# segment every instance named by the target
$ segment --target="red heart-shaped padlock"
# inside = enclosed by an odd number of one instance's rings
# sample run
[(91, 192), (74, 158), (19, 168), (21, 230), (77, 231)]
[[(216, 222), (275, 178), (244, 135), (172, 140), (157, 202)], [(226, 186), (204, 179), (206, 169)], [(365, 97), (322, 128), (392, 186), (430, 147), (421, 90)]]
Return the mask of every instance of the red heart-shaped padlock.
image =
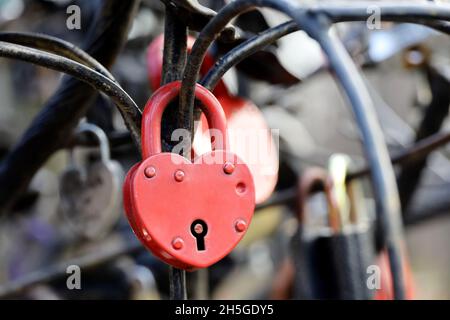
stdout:
[[(211, 92), (199, 85), (196, 88), (196, 98), (202, 102), (202, 110), (207, 117), (210, 127), (220, 131), (224, 139), (225, 150), (214, 150), (200, 156), (193, 162), (175, 153), (161, 153), (161, 118), (166, 107), (178, 94), (181, 85), (179, 81), (164, 86), (157, 90), (147, 104), (143, 115), (142, 128), (142, 147), (144, 160), (131, 169), (126, 178), (124, 188), (124, 203), (127, 217), (134, 232), (144, 245), (163, 261), (176, 267), (188, 270), (207, 267), (217, 262), (229, 253), (238, 243), (245, 233), (251, 221), (255, 205), (254, 182), (248, 167), (234, 154), (226, 150), (227, 143), (226, 121), (221, 105)], [(214, 145), (220, 145), (217, 140)]]

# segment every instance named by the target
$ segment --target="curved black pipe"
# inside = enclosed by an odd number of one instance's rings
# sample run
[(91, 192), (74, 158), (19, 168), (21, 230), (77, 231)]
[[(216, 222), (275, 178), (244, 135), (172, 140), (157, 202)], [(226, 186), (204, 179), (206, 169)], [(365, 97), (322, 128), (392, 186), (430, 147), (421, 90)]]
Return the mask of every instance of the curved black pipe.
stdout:
[[(70, 134), (87, 111), (98, 93), (88, 85), (73, 78), (65, 77), (58, 89), (35, 118), (20, 140), (13, 148), (0, 165), (0, 213), (4, 213), (27, 187), (32, 178), (53, 153), (66, 144)], [(83, 47), (86, 52), (107, 68), (111, 67), (126, 40), (130, 24), (140, 1), (136, 0), (123, 1), (119, 0), (103, 1), (102, 7), (90, 29), (87, 40)]]

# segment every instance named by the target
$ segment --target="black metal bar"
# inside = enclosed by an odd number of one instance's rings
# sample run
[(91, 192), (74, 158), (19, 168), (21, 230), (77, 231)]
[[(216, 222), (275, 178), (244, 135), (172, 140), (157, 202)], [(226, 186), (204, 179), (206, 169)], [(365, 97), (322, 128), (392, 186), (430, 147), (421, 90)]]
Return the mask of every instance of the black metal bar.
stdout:
[[(450, 84), (447, 78), (443, 76), (436, 70), (431, 67), (426, 67), (427, 76), (432, 94), (432, 100), (426, 109), (425, 114), (419, 127), (416, 134), (416, 141), (422, 140), (439, 132), (444, 122), (448, 115), (450, 104)], [(418, 161), (411, 162), (404, 166), (398, 176), (398, 182), (401, 202), (404, 209), (403, 214), (406, 215), (408, 211), (408, 207), (413, 196), (421, 180), (422, 174), (426, 166), (428, 157), (424, 157)]]
[[(380, 18), (384, 21), (409, 22), (424, 24), (443, 32), (450, 34), (450, 24), (445, 21), (450, 21), (450, 6), (446, 5), (426, 4), (404, 4), (380, 2), (364, 3), (350, 3), (346, 2), (345, 4), (327, 3), (320, 3), (310, 7), (307, 6), (301, 7), (297, 10), (303, 10), (309, 14), (320, 14), (326, 16), (333, 22), (356, 21), (366, 21), (370, 14), (366, 8), (376, 5), (381, 10), (381, 14)], [(221, 18), (214, 17), (215, 24), (210, 22), (200, 34), (194, 46), (187, 65), (183, 78), (183, 84), (180, 97), (180, 107), (188, 111), (189, 117), (183, 121), (193, 132), (194, 106), (194, 97), (193, 92), (195, 83), (199, 73), (200, 67), (209, 46), (218, 36), (220, 32), (229, 21), (226, 15), (232, 16), (236, 16), (254, 8), (266, 6), (282, 11), (286, 4), (286, 1), (254, 0), (254, 1), (249, 0), (245, 1), (237, 1), (227, 6), (220, 11)], [(211, 82), (211, 87), (216, 79), (212, 78), (207, 80), (203, 83)], [(225, 69), (231, 65), (231, 63), (220, 72), (226, 73)], [(248, 45), (247, 49), (253, 47)], [(260, 45), (260, 43), (255, 43), (255, 45)]]
[[(393, 165), (404, 165), (417, 162), (426, 157), (434, 151), (450, 143), (450, 133), (439, 133), (422, 140), (403, 150), (392, 156), (391, 161)], [(275, 193), (265, 202), (257, 206), (257, 210), (261, 210), (270, 207), (280, 205), (293, 204), (298, 195), (297, 188), (290, 188)], [(362, 178), (370, 174), (370, 167), (366, 165), (359, 169), (354, 170), (347, 175), (346, 181), (347, 183), (353, 180)], [(409, 219), (404, 222), (409, 224)]]
[(162, 70), (162, 84), (166, 84), (173, 81), (181, 79), (186, 64), (187, 52), (187, 28), (185, 24), (179, 21), (179, 20), (169, 7), (167, 6), (165, 16), (164, 43), (163, 72)]
[(248, 57), (274, 42), (280, 38), (288, 34), (298, 30), (298, 26), (294, 21), (290, 21), (269, 29), (249, 39), (233, 49), (219, 59), (202, 80), (201, 84), (210, 90), (214, 89), (220, 80), (229, 69)]
[(140, 142), (140, 129), (139, 125), (141, 118), (141, 111), (128, 94), (115, 82), (109, 78), (86, 66), (70, 59), (23, 46), (0, 41), (0, 56), (24, 61), (28, 62), (68, 74), (88, 84), (94, 88), (104, 93), (112, 99), (117, 106), (123, 117), (126, 124), (136, 141)]
[[(187, 50), (187, 26), (178, 18), (169, 5), (166, 5), (165, 16), (164, 43), (164, 55), (161, 81), (163, 85), (181, 78), (186, 62)], [(166, 143), (164, 149), (170, 152), (172, 142), (170, 138), (174, 129), (179, 128), (183, 128), (183, 123), (177, 103), (173, 103), (168, 107), (163, 120), (163, 139)], [(187, 300), (186, 275), (185, 271), (170, 266), (169, 272), (170, 290), (170, 300)]]
[(169, 274), (170, 288), (170, 300), (187, 300), (186, 279), (186, 272), (183, 270), (175, 268), (170, 266)]
[(49, 35), (33, 33), (11, 32), (0, 32), (0, 41), (2, 41), (16, 44), (46, 51), (53, 53), (78, 62), (91, 68), (114, 81), (115, 80), (111, 73), (101, 64), (96, 60), (80, 48), (69, 42)]
[[(377, 6), (380, 10), (380, 17), (383, 21), (428, 23), (429, 22), (433, 25), (440, 20), (445, 21), (450, 21), (450, 6), (447, 4), (425, 3), (405, 3), (381, 1), (376, 1), (366, 2), (362, 1), (342, 2), (332, 1), (334, 2), (320, 2), (305, 10), (312, 13), (327, 16), (333, 23), (337, 22), (360, 21), (366, 21), (374, 13), (366, 9)], [(444, 25), (449, 26), (445, 23), (440, 25)]]
[[(178, 20), (188, 26), (190, 31), (201, 31), (211, 18), (215, 16), (216, 12), (212, 9), (203, 5), (197, 0), (160, 0), (175, 13)], [(224, 42), (233, 42), (236, 38), (236, 30), (234, 26), (230, 24), (221, 32), (219, 39)], [(219, 4), (222, 1), (218, 0)]]
[[(439, 148), (444, 146), (450, 142), (450, 133), (439, 133), (421, 140), (409, 147), (403, 150), (391, 158), (392, 164), (403, 166), (407, 165), (411, 163), (415, 163), (424, 159), (430, 154), (435, 151)], [(360, 178), (370, 173), (370, 167), (366, 166), (362, 168), (352, 172), (348, 174), (347, 178), (347, 182), (348, 182), (354, 179)]]
[[(215, 88), (217, 84), (227, 71), (240, 62), (286, 35), (295, 32), (299, 30), (297, 24), (293, 21), (290, 21), (268, 29), (242, 43), (234, 48), (217, 60), (215, 64), (204, 77), (201, 82), (202, 85), (211, 90)], [(430, 25), (430, 21), (416, 20), (412, 19), (411, 23), (423, 24), (443, 33), (450, 35), (450, 24), (439, 21)], [(367, 17), (360, 16), (359, 19), (353, 18), (357, 21), (361, 21)], [(388, 17), (381, 16), (382, 20), (386, 21)], [(340, 22), (336, 17), (336, 22)]]
[[(4, 213), (14, 202), (21, 193), (25, 191), (31, 179), (34, 175), (55, 151), (65, 145), (70, 134), (78, 123), (80, 118), (84, 116), (98, 93), (88, 85), (75, 79), (67, 77), (61, 84), (57, 91), (35, 118), (30, 126), (20, 140), (4, 159), (0, 166), (0, 213)], [(128, 29), (140, 1), (136, 0), (125, 1), (117, 0), (103, 1), (103, 6), (89, 32), (88, 39), (83, 48), (93, 57), (107, 68), (111, 66), (127, 38)]]
[[(173, 81), (180, 80), (182, 76), (186, 63), (187, 53), (187, 28), (185, 24), (178, 19), (176, 15), (168, 5), (167, 5), (165, 15), (164, 44), (163, 67), (161, 79), (161, 85), (166, 84)], [(179, 112), (178, 103), (174, 102), (168, 108), (164, 115), (162, 127), (163, 128), (162, 132), (165, 149), (164, 151), (170, 152), (175, 142), (171, 141), (172, 132), (176, 129), (183, 128), (182, 117), (180, 117)]]

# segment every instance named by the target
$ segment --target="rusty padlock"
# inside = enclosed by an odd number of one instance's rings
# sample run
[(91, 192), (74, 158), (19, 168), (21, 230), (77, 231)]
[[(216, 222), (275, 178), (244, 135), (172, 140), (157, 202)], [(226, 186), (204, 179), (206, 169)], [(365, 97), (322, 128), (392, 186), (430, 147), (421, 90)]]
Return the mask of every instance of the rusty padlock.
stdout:
[[(220, 80), (213, 91), (224, 110), (229, 131), (230, 143), (229, 149), (246, 162), (253, 176), (255, 188), (255, 200), (258, 205), (268, 199), (272, 193), (278, 180), (279, 160), (275, 141), (261, 111), (252, 101), (235, 96), (230, 93), (224, 81)], [(147, 61), (149, 80), (151, 86), (154, 91), (160, 87), (163, 59), (164, 38), (162, 34), (154, 39), (147, 50)], [(202, 115), (193, 146), (194, 154), (202, 154), (209, 151), (210, 139), (206, 118)], [(200, 73), (204, 76), (214, 64), (214, 58), (209, 52), (205, 57)], [(187, 48), (189, 52), (195, 41), (194, 37), (188, 37)]]
[[(366, 286), (366, 269), (370, 262), (370, 254), (371, 248), (370, 235), (365, 227), (351, 225), (348, 219), (349, 209), (345, 184), (346, 170), (346, 159), (342, 156), (333, 156), (330, 162), (330, 170), (326, 171), (319, 168), (311, 168), (306, 171), (300, 180), (299, 197), (299, 232), (295, 236), (292, 243), (294, 249), (293, 254), (297, 272), (295, 280), (294, 293), (296, 298), (311, 299), (341, 299), (346, 300), (369, 299), (373, 296)], [(321, 209), (314, 215), (312, 211), (306, 214), (305, 202), (318, 187), (323, 190), (327, 206), (327, 215), (322, 215)], [(367, 256), (360, 251), (367, 251)]]
[(91, 133), (98, 141), (100, 149), (100, 160), (97, 160), (83, 164), (75, 162), (74, 149), (70, 149), (70, 165), (64, 170), (60, 176), (60, 201), (59, 210), (65, 222), (72, 232), (87, 239), (93, 240), (107, 235), (108, 233), (117, 222), (120, 216), (122, 203), (119, 195), (122, 193), (121, 184), (124, 176), (124, 172), (120, 163), (111, 158), (108, 138), (102, 129), (93, 124), (83, 122), (78, 127), (75, 134)]
[(213, 150), (196, 158), (193, 162), (175, 153), (162, 153), (161, 148), (161, 121), (163, 112), (167, 106), (179, 93), (181, 83), (177, 81), (168, 84), (157, 90), (147, 104), (143, 115), (142, 126), (142, 139), (143, 161), (132, 168), (126, 178), (124, 188), (124, 203), (128, 218), (135, 233), (142, 243), (158, 257), (170, 265), (187, 270), (207, 267), (217, 262), (232, 251), (244, 235), (251, 221), (255, 205), (255, 195), (253, 179), (249, 169), (234, 153), (228, 151), (226, 120), (221, 105), (211, 92), (198, 84), (195, 93), (197, 99), (201, 102), (202, 110), (207, 117), (209, 126), (223, 134), (225, 148), (221, 149), (213, 146)]

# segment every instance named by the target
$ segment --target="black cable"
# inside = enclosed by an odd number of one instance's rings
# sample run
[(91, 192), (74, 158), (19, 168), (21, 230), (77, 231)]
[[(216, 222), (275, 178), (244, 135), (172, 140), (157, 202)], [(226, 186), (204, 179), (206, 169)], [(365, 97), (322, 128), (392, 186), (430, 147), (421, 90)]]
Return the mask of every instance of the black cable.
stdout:
[(268, 29), (238, 45), (220, 58), (201, 81), (201, 84), (210, 90), (213, 90), (217, 84), (227, 71), (238, 63), (284, 36), (293, 32), (298, 31), (298, 26), (294, 21), (290, 21), (269, 29)]
[[(399, 165), (402, 167), (406, 165), (420, 161), (428, 157), (431, 153), (444, 146), (450, 143), (450, 133), (437, 133), (433, 135), (418, 141), (410, 147), (406, 148), (398, 153), (392, 156), (391, 161), (394, 165)], [(359, 169), (352, 172), (347, 175), (347, 182), (355, 179), (360, 178), (370, 173), (370, 167), (365, 166)]]
[(25, 46), (32, 48), (41, 50), (56, 54), (83, 64), (93, 69), (114, 81), (115, 80), (111, 73), (100, 63), (82, 49), (69, 42), (52, 36), (37, 33), (19, 32), (0, 32), (0, 41), (12, 43)]
[[(202, 79), (201, 84), (210, 90), (214, 89), (218, 82), (229, 69), (255, 53), (286, 35), (299, 30), (297, 24), (293, 21), (289, 21), (266, 30), (255, 36), (247, 40), (238, 46), (234, 48), (221, 57), (209, 71), (206, 76)], [(450, 23), (443, 21), (430, 21), (422, 18), (418, 19), (414, 17), (402, 16), (400, 21), (399, 16), (394, 16), (388, 12), (382, 14), (380, 17), (382, 21), (393, 21), (414, 23), (424, 25), (448, 35), (450, 35)], [(348, 14), (339, 14), (340, 10), (334, 12), (333, 8), (325, 7), (317, 10), (312, 8), (308, 10), (325, 14), (330, 17), (334, 23), (354, 21), (363, 21), (367, 20), (367, 9), (364, 11), (359, 8), (359, 12)]]
[[(416, 134), (415, 141), (420, 141), (441, 131), (445, 121), (448, 117), (450, 105), (450, 82), (448, 77), (444, 73), (445, 71), (438, 70), (428, 65), (424, 67), (432, 98), (425, 110), (421, 121), (416, 130)], [(407, 215), (414, 196), (421, 181), (429, 159), (426, 157), (420, 161), (414, 162), (404, 166), (398, 175), (398, 181), (401, 204), (405, 210), (402, 214)]]
[(346, 2), (332, 1), (334, 2), (320, 2), (312, 6), (302, 8), (314, 14), (326, 15), (333, 23), (339, 22), (358, 21), (366, 21), (373, 13), (367, 8), (378, 8), (380, 14), (379, 18), (383, 21), (400, 22), (428, 22), (432, 23), (442, 21), (450, 21), (450, 6), (447, 4), (423, 3), (405, 3), (380, 1), (362, 2), (352, 1), (352, 3)]
[[(450, 34), (450, 24), (445, 21), (450, 21), (450, 6), (446, 5), (437, 5), (432, 3), (426, 4), (404, 4), (380, 2), (360, 3), (324, 3), (322, 2), (313, 6), (299, 6), (291, 11), (304, 11), (310, 14), (319, 14), (322, 16), (326, 16), (333, 22), (358, 21), (366, 21), (371, 15), (367, 9), (371, 6), (377, 6), (380, 10), (380, 19), (384, 21), (405, 22), (409, 22), (423, 24), (443, 32)], [(194, 101), (194, 96), (193, 92), (199, 73), (201, 65), (207, 50), (223, 29), (231, 20), (229, 17), (235, 17), (245, 12), (253, 9), (257, 7), (270, 7), (283, 12), (289, 15), (288, 8), (291, 4), (284, 1), (262, 0), (244, 0), (231, 3), (225, 7), (219, 12), (222, 16), (213, 18), (199, 35), (190, 55), (188, 61), (183, 77), (183, 84), (180, 95), (180, 107), (184, 114), (189, 114), (188, 118), (184, 119), (185, 126), (193, 131)], [(273, 35), (269, 33), (274, 30), (270, 30), (268, 35), (269, 40)], [(254, 45), (264, 46), (260, 41)]]
[(117, 106), (124, 119), (125, 123), (132, 134), (136, 142), (140, 143), (140, 131), (141, 111), (129, 95), (115, 82), (94, 70), (84, 65), (70, 59), (49, 53), (19, 45), (0, 41), (0, 56), (24, 61), (45, 67), (68, 74), (90, 85), (94, 88), (104, 93), (112, 99)]
[(169, 272), (170, 292), (170, 300), (187, 300), (186, 277), (186, 271), (170, 266)]
[[(186, 63), (187, 49), (187, 27), (177, 16), (172, 10), (170, 6), (166, 6), (165, 13), (164, 44), (164, 48), (162, 72), (161, 83), (163, 85), (180, 79)], [(186, 275), (186, 271), (170, 266), (169, 265), (170, 300), (187, 300)], [(164, 120), (164, 126), (162, 132), (162, 138), (164, 143), (164, 151), (169, 152), (172, 148), (170, 138), (173, 131), (177, 128), (181, 128), (182, 123), (180, 122), (179, 111), (176, 104), (171, 104), (165, 113)]]

